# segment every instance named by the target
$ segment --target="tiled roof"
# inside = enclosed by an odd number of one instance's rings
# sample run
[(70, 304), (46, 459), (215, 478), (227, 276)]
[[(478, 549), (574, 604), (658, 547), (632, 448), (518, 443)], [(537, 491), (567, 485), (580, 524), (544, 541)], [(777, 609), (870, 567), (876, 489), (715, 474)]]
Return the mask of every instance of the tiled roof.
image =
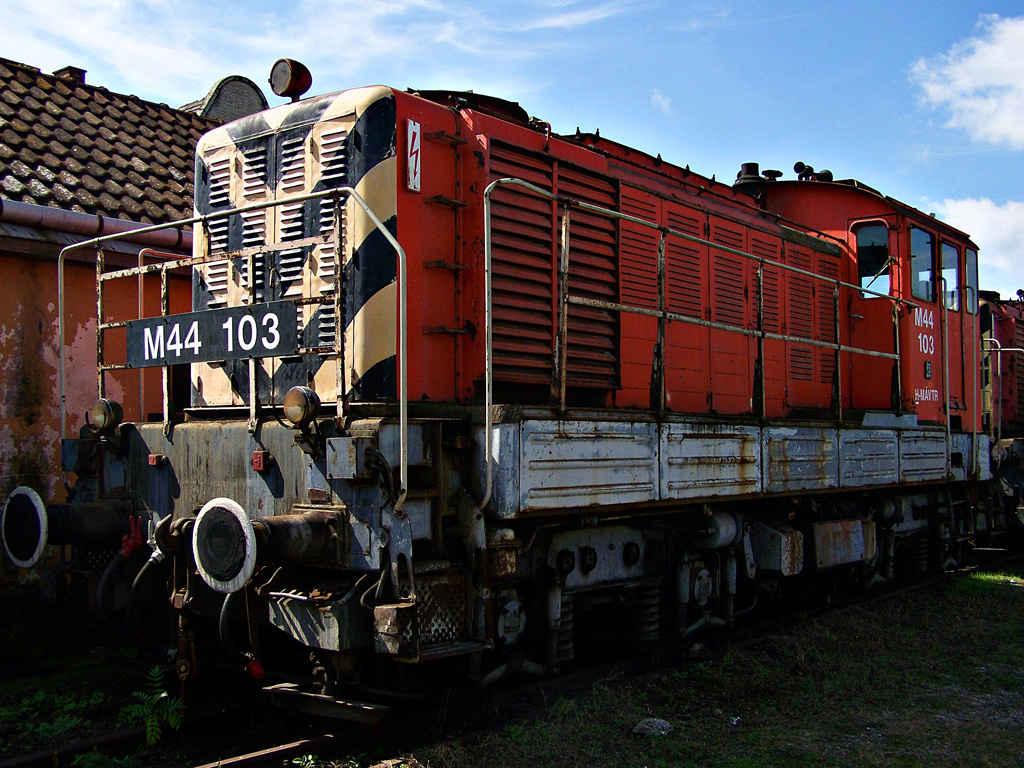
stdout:
[(83, 71), (70, 68), (60, 71), (63, 76), (42, 74), (38, 69), (0, 58), (0, 198), (147, 223), (159, 223), (191, 216), (192, 208), (195, 145), (201, 135), (220, 122), (128, 95), (117, 94), (82, 82)]

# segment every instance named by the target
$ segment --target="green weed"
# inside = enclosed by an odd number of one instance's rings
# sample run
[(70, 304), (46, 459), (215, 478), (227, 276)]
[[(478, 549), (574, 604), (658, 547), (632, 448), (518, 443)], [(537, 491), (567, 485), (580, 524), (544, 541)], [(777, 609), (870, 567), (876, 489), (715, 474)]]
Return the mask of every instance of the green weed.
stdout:
[(145, 689), (134, 693), (137, 703), (126, 706), (121, 711), (117, 723), (122, 726), (140, 724), (144, 726), (147, 746), (151, 746), (159, 742), (163, 735), (164, 726), (176, 731), (180, 729), (184, 721), (184, 707), (180, 701), (171, 697), (164, 689), (164, 672), (158, 667), (153, 667), (146, 675)]

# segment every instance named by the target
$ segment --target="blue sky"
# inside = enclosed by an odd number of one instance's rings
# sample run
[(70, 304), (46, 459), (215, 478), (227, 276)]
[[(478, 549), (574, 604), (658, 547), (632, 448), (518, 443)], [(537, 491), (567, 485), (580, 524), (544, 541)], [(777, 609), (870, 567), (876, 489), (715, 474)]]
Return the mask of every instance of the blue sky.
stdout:
[(513, 100), (560, 132), (600, 129), (602, 135), (730, 182), (744, 161), (782, 170), (791, 178), (794, 161), (832, 170), (837, 178), (855, 178), (906, 203), (930, 212), (970, 233), (982, 250), (981, 286), (1012, 296), (1024, 283), (1024, 10), (1019, 2), (882, 2), (690, 0), (521, 0), (515, 3), (456, 0), (298, 0), (289, 3), (260, 0), (4, 0), (0, 8), (0, 55), (51, 71), (70, 64), (88, 70), (87, 82), (176, 106), (202, 96), (217, 79), (230, 74), (244, 74), (264, 87), (271, 63), (283, 55), (301, 60), (313, 71), (315, 94), (378, 82), (402, 88), (475, 90)]

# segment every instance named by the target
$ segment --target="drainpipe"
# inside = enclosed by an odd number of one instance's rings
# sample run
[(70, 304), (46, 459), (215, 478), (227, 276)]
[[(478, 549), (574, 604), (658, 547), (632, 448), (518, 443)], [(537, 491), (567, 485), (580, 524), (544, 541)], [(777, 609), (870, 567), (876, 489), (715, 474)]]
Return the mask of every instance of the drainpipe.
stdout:
[(0, 221), (18, 225), (82, 236), (88, 238), (113, 234), (125, 234), (125, 240), (156, 248), (185, 251), (190, 253), (192, 246), (192, 234), (176, 228), (143, 234), (135, 237), (131, 235), (133, 230), (147, 228), (151, 225), (98, 215), (24, 203), (0, 198)]

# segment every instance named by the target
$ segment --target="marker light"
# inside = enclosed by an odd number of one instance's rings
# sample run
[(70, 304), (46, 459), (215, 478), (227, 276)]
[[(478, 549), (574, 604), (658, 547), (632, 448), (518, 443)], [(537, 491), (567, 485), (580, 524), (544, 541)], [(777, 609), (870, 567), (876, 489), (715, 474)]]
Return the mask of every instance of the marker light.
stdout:
[(99, 430), (103, 432), (107, 432), (111, 431), (119, 425), (123, 418), (123, 410), (120, 404), (110, 399), (100, 398), (92, 407), (90, 413), (92, 424)]
[(276, 95), (290, 98), (296, 102), (312, 85), (312, 76), (308, 69), (301, 63), (292, 59), (282, 58), (275, 62), (272, 67), (269, 82), (272, 90)]
[(297, 427), (303, 427), (310, 423), (316, 416), (320, 406), (320, 399), (314, 391), (306, 387), (296, 386), (289, 390), (283, 399), (283, 411), (286, 418)]

